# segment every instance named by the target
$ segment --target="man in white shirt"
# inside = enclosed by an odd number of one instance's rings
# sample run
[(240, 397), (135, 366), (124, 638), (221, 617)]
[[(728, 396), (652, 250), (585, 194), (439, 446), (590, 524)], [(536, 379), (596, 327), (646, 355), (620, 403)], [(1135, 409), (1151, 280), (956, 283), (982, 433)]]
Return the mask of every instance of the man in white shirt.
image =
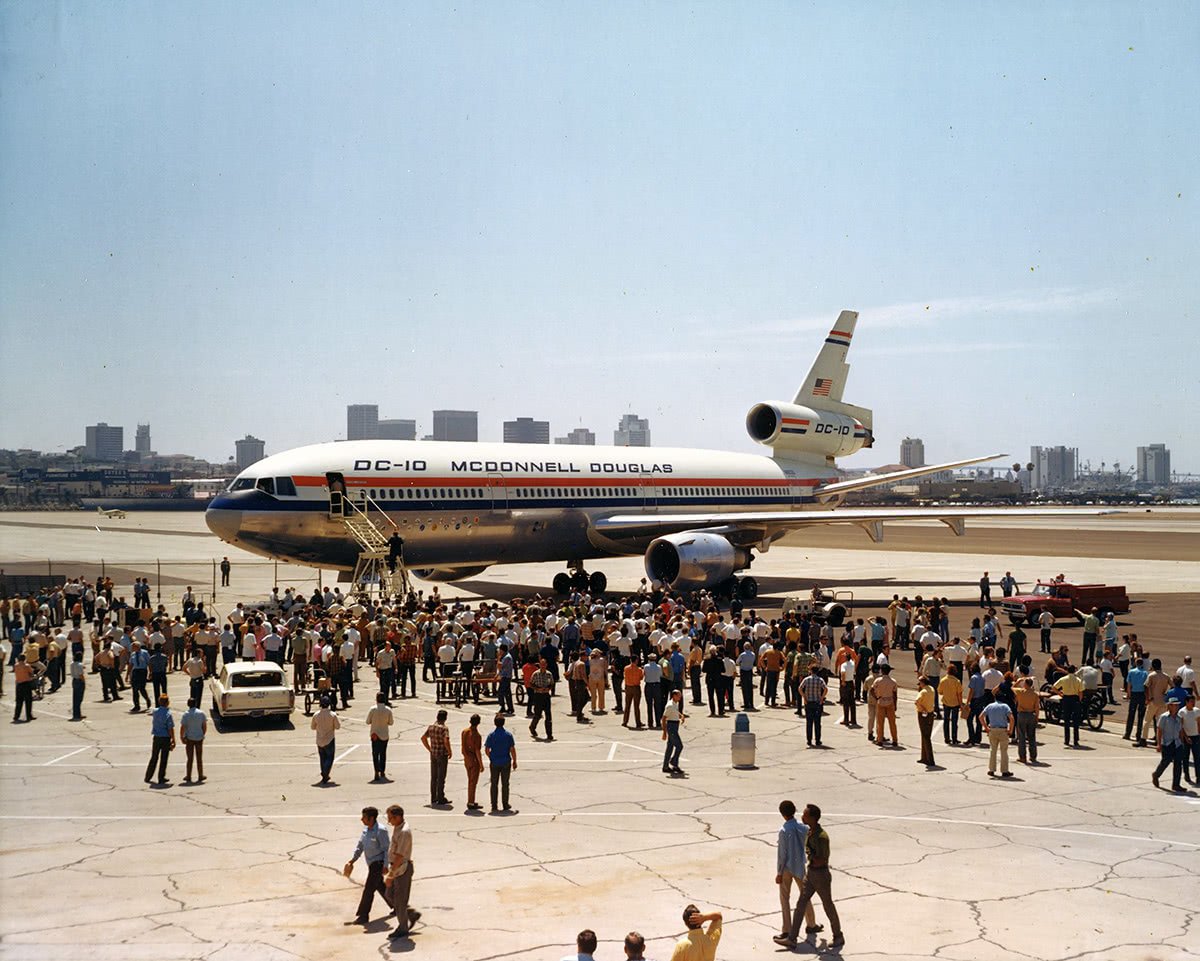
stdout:
[(1192, 666), (1192, 659), (1191, 655), (1186, 655), (1183, 659), (1183, 663), (1175, 672), (1180, 678), (1180, 686), (1194, 694), (1200, 693), (1197, 690), (1196, 673)]
[(344, 640), (341, 651), (342, 657), (351, 663), (353, 668), (353, 678), (356, 683), (359, 679), (358, 660), (361, 637), (360, 632), (351, 624), (346, 628)]
[(473, 642), (474, 636), (473, 632), (467, 631), (462, 636), (462, 643), (458, 651), (458, 657), (461, 673), (468, 682), (472, 675), (476, 652), (475, 644)]
[(437, 656), (440, 667), (440, 673), (442, 677), (448, 677), (452, 675), (453, 667), (457, 660), (457, 649), (454, 643), (454, 635), (446, 634), (443, 638), (443, 642), (437, 651)]
[(982, 675), (985, 691), (992, 694), (1000, 685), (1003, 681), (1003, 674), (993, 666), (989, 666), (987, 670), (983, 671)]

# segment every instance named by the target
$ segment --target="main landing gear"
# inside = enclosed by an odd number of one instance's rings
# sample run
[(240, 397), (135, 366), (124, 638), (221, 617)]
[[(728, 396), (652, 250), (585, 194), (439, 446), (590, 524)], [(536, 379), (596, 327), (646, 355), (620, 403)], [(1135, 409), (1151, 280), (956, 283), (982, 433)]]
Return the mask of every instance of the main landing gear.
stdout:
[(737, 598), (744, 600), (754, 600), (758, 595), (758, 586), (757, 581), (753, 576), (745, 575), (738, 577), (731, 577), (720, 583), (714, 590), (721, 596), (728, 599)]
[(552, 583), (554, 591), (560, 595), (565, 595), (574, 590), (585, 591), (593, 595), (602, 594), (607, 590), (607, 580), (606, 575), (598, 571), (590, 574), (581, 567), (577, 567), (572, 572), (561, 572), (555, 576)]

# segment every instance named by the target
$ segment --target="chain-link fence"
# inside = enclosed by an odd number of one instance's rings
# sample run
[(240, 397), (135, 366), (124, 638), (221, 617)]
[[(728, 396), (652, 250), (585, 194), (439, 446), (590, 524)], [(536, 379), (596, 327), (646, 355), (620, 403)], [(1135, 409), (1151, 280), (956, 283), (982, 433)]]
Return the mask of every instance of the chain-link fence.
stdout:
[(266, 599), (275, 586), (282, 594), (288, 587), (305, 596), (337, 580), (337, 573), (267, 560), (231, 560), (226, 578), (220, 559), (174, 560), (157, 559), (108, 561), (100, 558), (93, 561), (47, 559), (4, 564), (0, 571), (0, 596), (11, 597), (35, 592), (45, 586), (62, 584), (74, 578), (82, 578), (94, 585), (99, 577), (112, 579), (114, 599), (123, 597), (130, 605), (134, 602), (134, 582), (136, 578), (149, 579), (151, 599), (155, 606), (162, 603), (170, 610), (178, 609), (184, 592), (190, 587), (196, 601), (211, 607), (213, 602), (256, 596)]

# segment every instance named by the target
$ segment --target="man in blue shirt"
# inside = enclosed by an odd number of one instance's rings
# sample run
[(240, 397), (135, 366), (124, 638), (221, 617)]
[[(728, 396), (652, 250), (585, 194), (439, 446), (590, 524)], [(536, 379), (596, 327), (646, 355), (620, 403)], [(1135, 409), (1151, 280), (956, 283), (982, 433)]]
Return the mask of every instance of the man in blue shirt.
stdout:
[(193, 764), (195, 761), (199, 783), (206, 780), (203, 770), (203, 743), (207, 728), (207, 718), (204, 712), (200, 710), (196, 699), (189, 699), (187, 711), (180, 718), (180, 735), (185, 747), (186, 757), (186, 771), (184, 783), (191, 783)]
[(754, 685), (753, 672), (757, 659), (751, 643), (747, 641), (743, 646), (742, 652), (738, 655), (737, 664), (743, 701), (742, 711), (754, 711), (753, 696)]
[(686, 674), (685, 667), (686, 660), (678, 644), (674, 643), (672, 646), (672, 652), (669, 658), (671, 666), (672, 676), (672, 689), (682, 691), (685, 674)]
[(165, 773), (169, 754), (175, 746), (174, 720), (169, 708), (169, 698), (163, 694), (159, 699), (159, 705), (152, 715), (152, 754), (145, 773), (145, 783), (151, 783), (155, 764), (158, 768), (157, 784), (164, 787), (167, 783)]
[(343, 867), (344, 876), (349, 877), (358, 858), (365, 855), (368, 868), (368, 873), (355, 917), (351, 923), (365, 925), (369, 923), (370, 911), (376, 891), (386, 900), (383, 875), (389, 844), (388, 830), (378, 825), (378, 809), (372, 806), (362, 808), (361, 819), (364, 828), (351, 859)]
[[(133, 695), (133, 706), (130, 713), (140, 713), (144, 710), (149, 711), (152, 704), (147, 688), (148, 673), (150, 659), (149, 655), (142, 647), (140, 642), (136, 640), (132, 642), (128, 666), (129, 680)], [(145, 709), (141, 705), (141, 700), (145, 700)]]
[(154, 650), (149, 659), (149, 669), (155, 703), (158, 697), (167, 693), (167, 675), (169, 664), (167, 656), (163, 652), (161, 644), (156, 644)]
[(501, 644), (499, 650), (500, 656), (498, 668), (499, 676), (499, 681), (497, 698), (499, 711), (509, 716), (514, 716), (515, 712), (513, 703), (512, 684), (514, 673), (514, 660), (507, 644)]
[[(1134, 667), (1127, 672), (1125, 687), (1129, 699), (1125, 733), (1123, 739), (1130, 740), (1134, 728), (1136, 714), (1136, 730), (1140, 733), (1143, 729), (1143, 725), (1146, 709), (1145, 685), (1149, 674), (1144, 668), (1143, 658), (1137, 658)], [(1138, 746), (1145, 745), (1139, 736)]]
[(503, 811), (515, 813), (509, 804), (510, 771), (517, 769), (517, 756), (514, 737), (505, 728), (505, 715), (499, 712), (494, 719), (494, 730), (488, 735), (484, 745), (490, 767), (490, 789), (491, 811), (494, 815), (498, 811), (497, 802), (502, 799)]
[[(779, 890), (783, 922), (781, 934), (786, 937), (790, 931), (792, 922), (790, 895), (793, 881), (799, 889), (802, 883), (805, 869), (805, 848), (808, 832), (807, 826), (795, 819), (796, 808), (791, 800), (783, 800), (778, 807), (784, 820), (778, 832), (777, 845), (777, 869), (776, 880)], [(813, 909), (810, 901), (805, 910), (806, 934), (818, 933), (824, 927), (816, 924)]]

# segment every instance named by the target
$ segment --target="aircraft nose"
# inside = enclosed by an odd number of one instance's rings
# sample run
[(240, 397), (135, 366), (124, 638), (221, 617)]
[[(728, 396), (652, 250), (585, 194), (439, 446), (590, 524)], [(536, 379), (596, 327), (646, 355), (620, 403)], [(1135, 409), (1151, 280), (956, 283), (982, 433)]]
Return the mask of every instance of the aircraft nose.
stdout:
[(210, 507), (205, 513), (205, 521), (210, 530), (222, 540), (228, 542), (232, 542), (236, 540), (242, 524), (242, 511), (219, 507)]

